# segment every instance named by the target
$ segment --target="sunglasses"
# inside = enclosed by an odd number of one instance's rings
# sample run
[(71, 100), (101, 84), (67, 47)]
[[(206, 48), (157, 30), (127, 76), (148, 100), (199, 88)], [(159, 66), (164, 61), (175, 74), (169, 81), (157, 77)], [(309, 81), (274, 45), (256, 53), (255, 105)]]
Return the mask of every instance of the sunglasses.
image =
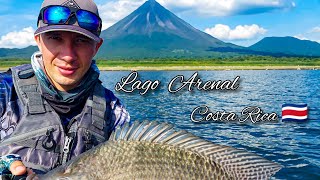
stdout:
[(70, 7), (55, 5), (51, 5), (53, 6), (48, 6), (41, 9), (38, 20), (38, 23), (41, 19), (44, 24), (53, 25), (66, 24), (71, 17), (75, 16), (80, 27), (85, 29), (95, 34), (100, 35), (102, 24), (100, 17), (93, 13), (89, 11), (84, 10)]

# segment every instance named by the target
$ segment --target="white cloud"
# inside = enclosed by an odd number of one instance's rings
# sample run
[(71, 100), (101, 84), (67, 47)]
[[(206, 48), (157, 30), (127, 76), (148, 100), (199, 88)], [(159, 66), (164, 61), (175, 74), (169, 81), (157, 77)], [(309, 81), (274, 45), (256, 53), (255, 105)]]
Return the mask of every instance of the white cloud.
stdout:
[[(196, 13), (197, 14), (209, 16), (224, 16), (238, 14), (252, 14), (265, 12), (270, 11), (277, 9), (282, 9), (295, 7), (295, 3), (291, 0), (254, 0), (256, 1), (248, 0), (157, 0), (157, 2), (176, 14), (183, 13), (187, 12), (192, 14)], [(123, 18), (128, 15), (144, 3), (147, 0), (112, 0), (103, 4), (101, 0), (98, 6), (101, 17), (103, 21), (103, 25), (102, 30), (106, 29)]]
[(320, 33), (320, 27), (315, 27), (311, 29), (310, 33)]
[(293, 0), (254, 0), (256, 1), (248, 0), (158, 0), (158, 2), (166, 7), (171, 8), (175, 8), (182, 11), (188, 11), (191, 13), (195, 13), (210, 16), (223, 16), (239, 14), (254, 14), (266, 12), (278, 9), (287, 9), (294, 8), (296, 5)]
[(234, 28), (236, 29), (231, 29), (228, 25), (218, 24), (217, 23), (214, 27), (205, 29), (205, 32), (219, 39), (224, 40), (247, 40), (256, 38), (260, 35), (264, 34), (268, 31), (267, 30), (255, 24), (249, 25), (239, 25)]
[(0, 39), (0, 48), (23, 48), (32, 45), (36, 45), (36, 43), (34, 39), (34, 32), (35, 30), (31, 27), (26, 27), (28, 28), (24, 28), (20, 31), (15, 31), (7, 33), (9, 34), (3, 35)]
[(302, 34), (297, 34), (299, 35), (292, 36), (294, 37), (301, 40), (311, 40), (307, 38)]
[(316, 27), (311, 28), (309, 31), (308, 31), (304, 33), (299, 34), (294, 36), (295, 37), (302, 40), (306, 40), (315, 41), (319, 43), (320, 43), (320, 27), (318, 26)]
[(103, 22), (103, 26), (102, 28), (103, 30), (106, 29), (111, 26), (115, 23), (128, 15), (140, 6), (146, 1), (144, 0), (117, 0), (119, 1), (114, 1), (106, 2), (108, 3), (102, 5), (98, 5), (100, 16), (101, 17)]

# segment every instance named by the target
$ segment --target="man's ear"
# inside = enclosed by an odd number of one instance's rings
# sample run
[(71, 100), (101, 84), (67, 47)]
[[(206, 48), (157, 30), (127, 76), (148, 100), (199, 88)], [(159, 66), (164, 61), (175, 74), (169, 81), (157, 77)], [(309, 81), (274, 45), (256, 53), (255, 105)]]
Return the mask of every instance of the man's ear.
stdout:
[(96, 48), (96, 54), (103, 43), (103, 39), (101, 38), (100, 37), (100, 41), (101, 42), (97, 43)]
[(41, 52), (42, 52), (41, 45), (41, 41), (40, 43), (41, 39), (41, 35), (37, 35), (35, 36), (34, 37), (34, 38), (40, 51)]

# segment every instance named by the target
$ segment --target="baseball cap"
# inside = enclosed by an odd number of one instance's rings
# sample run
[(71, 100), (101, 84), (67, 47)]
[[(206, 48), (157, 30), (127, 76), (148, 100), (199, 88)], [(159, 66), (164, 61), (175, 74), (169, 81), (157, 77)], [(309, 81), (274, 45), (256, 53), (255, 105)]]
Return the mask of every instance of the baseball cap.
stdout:
[(38, 28), (35, 32), (34, 34), (35, 36), (46, 32), (55, 31), (66, 31), (75, 32), (86, 36), (98, 42), (100, 42), (100, 38), (99, 38), (101, 30), (102, 22), (101, 22), (97, 6), (96, 5), (93, 1), (94, 0), (44, 0), (42, 4), (41, 9), (43, 9), (52, 6), (64, 6), (75, 9), (79, 9), (91, 12), (92, 13), (98, 17), (99, 19), (100, 26), (98, 31), (94, 32), (86, 29), (80, 26), (78, 22), (74, 19), (77, 19), (73, 17), (73, 20), (69, 21), (68, 21), (64, 24), (52, 24), (44, 23), (42, 19), (40, 18), (41, 14), (41, 11), (40, 13), (38, 21)]

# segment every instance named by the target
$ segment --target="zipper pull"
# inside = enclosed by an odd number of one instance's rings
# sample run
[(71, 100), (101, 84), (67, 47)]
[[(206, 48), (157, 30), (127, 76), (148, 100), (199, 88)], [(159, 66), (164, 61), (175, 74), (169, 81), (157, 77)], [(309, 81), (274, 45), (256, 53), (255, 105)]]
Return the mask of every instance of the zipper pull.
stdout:
[(65, 139), (65, 141), (63, 151), (65, 153), (69, 153), (70, 149), (70, 145), (72, 141), (73, 138), (71, 137), (66, 136)]
[(70, 153), (70, 150), (73, 139), (73, 137), (65, 136), (65, 138), (63, 150), (63, 155), (62, 164), (64, 164), (68, 161)]

